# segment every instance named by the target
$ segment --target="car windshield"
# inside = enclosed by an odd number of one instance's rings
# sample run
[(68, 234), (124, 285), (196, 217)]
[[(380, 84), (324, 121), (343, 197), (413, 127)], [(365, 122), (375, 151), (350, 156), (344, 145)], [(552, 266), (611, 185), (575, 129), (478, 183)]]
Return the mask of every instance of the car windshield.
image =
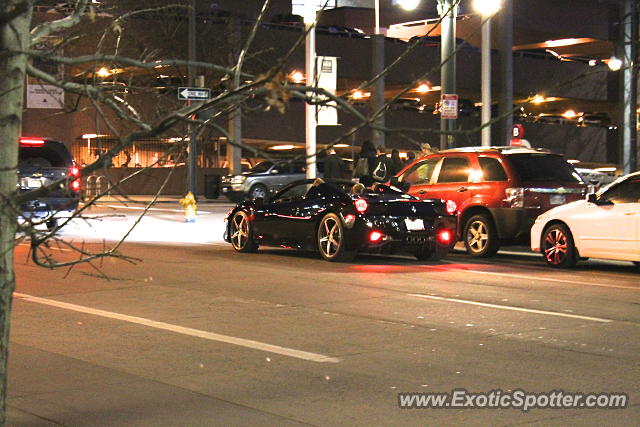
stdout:
[(520, 153), (518, 154), (512, 154), (507, 156), (522, 182), (551, 182), (553, 181), (567, 183), (583, 183), (582, 179), (572, 166), (564, 160), (561, 156), (541, 153)]
[(70, 165), (71, 161), (70, 157), (63, 152), (62, 149), (51, 144), (47, 144), (40, 147), (20, 147), (19, 152), (19, 167), (26, 168), (32, 167), (36, 168), (59, 167), (66, 167)]
[(261, 173), (266, 172), (272, 167), (273, 163), (268, 161), (264, 161), (257, 164), (257, 165), (252, 168), (250, 172), (255, 173)]

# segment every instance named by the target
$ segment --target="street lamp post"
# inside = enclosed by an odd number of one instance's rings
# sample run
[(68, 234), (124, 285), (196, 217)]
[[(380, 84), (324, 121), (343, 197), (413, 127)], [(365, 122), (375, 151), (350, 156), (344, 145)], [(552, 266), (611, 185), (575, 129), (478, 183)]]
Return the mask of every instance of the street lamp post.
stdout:
[[(315, 80), (316, 45), (314, 24), (316, 19), (316, 15), (315, 10), (308, 0), (306, 0), (304, 18), (306, 35), (305, 40), (305, 63), (306, 85), (310, 86), (314, 84)], [(313, 179), (317, 177), (316, 162), (316, 146), (317, 132), (316, 106), (307, 101), (305, 105), (306, 155), (306, 178)], [(314, 92), (307, 92), (307, 98), (315, 97)]]
[(482, 28), (481, 57), (481, 99), (482, 103), (481, 118), (482, 129), (481, 134), (481, 146), (491, 146), (491, 105), (492, 101), (491, 90), (491, 18), (500, 8), (500, 0), (474, 0), (474, 7), (481, 15), (484, 20)]
[[(374, 4), (375, 12), (375, 33), (372, 39), (372, 76), (376, 76), (383, 72), (385, 67), (385, 53), (384, 36), (380, 30), (380, 4), (379, 0), (375, 0)], [(371, 112), (374, 113), (382, 109), (385, 102), (384, 98), (385, 84), (384, 77), (380, 77), (374, 84), (372, 94), (370, 101), (371, 105)], [(385, 123), (384, 115), (380, 115), (375, 119), (374, 123), (377, 129), (373, 129), (372, 134), (372, 142), (377, 147), (385, 147), (385, 133), (378, 128), (384, 127)]]
[[(457, 6), (454, 8), (454, 0), (438, 0), (438, 12), (442, 19), (441, 28), (441, 94), (456, 94), (456, 64), (455, 51), (456, 47), (455, 43), (456, 25)], [(450, 132), (455, 130), (456, 126), (456, 120), (445, 118), (441, 115), (441, 122), (440, 149), (446, 149), (453, 145), (453, 137)]]

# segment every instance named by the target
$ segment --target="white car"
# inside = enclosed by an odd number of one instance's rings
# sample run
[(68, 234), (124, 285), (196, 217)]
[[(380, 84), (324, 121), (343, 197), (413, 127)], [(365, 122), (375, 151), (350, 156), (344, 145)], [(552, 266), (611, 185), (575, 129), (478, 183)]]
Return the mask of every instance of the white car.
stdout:
[(587, 199), (578, 201), (554, 208), (544, 213), (537, 218), (531, 230), (531, 249), (542, 254), (546, 262), (552, 267), (571, 267), (581, 258), (593, 257), (615, 260), (631, 261), (640, 267), (640, 172), (636, 172), (620, 178), (594, 194), (590, 194)]

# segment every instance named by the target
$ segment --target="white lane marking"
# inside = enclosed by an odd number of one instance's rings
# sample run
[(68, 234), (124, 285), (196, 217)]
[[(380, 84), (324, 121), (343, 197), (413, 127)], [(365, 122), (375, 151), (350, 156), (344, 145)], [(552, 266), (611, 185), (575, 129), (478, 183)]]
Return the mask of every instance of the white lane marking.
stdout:
[(51, 306), (64, 309), (132, 323), (204, 339), (221, 342), (281, 355), (320, 363), (339, 363), (341, 359), (324, 355), (278, 346), (251, 340), (204, 331), (151, 320), (92, 308), (29, 295), (20, 293), (14, 292), (14, 297), (22, 300)]
[[(141, 207), (130, 206), (114, 205), (106, 205), (106, 207), (117, 209), (143, 210), (147, 208)], [(183, 213), (185, 209), (176, 209), (156, 208), (149, 208), (146, 210), (151, 211), (159, 211), (170, 212)], [(197, 213), (200, 214), (210, 214), (211, 212), (204, 211), (198, 210)]]
[(596, 322), (609, 323), (614, 320), (595, 317), (585, 316), (563, 313), (517, 307), (511, 306), (491, 304), (467, 300), (434, 296), (419, 294), (407, 294), (410, 296), (421, 298), (428, 299), (474, 305), (491, 308), (532, 313), (538, 314), (572, 318), (583, 320), (595, 321)]
[[(492, 272), (460, 268), (456, 271), (462, 271), (471, 273), (475, 273), (489, 275), (509, 277), (541, 281), (546, 281), (581, 285), (601, 287), (612, 288), (627, 289), (640, 290), (640, 287), (616, 285), (609, 285), (586, 282), (550, 278), (542, 276), (530, 276), (513, 274), (509, 273)], [(453, 271), (449, 268), (440, 268), (436, 266), (430, 266), (429, 268), (438, 269), (446, 271)], [(459, 264), (459, 262), (441, 260), (441, 262), (451, 264)]]

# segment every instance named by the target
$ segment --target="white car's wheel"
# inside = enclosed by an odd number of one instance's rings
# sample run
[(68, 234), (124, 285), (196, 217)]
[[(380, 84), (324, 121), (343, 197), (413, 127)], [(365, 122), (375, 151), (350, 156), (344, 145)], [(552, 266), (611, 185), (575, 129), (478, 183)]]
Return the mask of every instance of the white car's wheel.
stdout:
[(545, 229), (542, 235), (541, 246), (541, 252), (547, 264), (553, 267), (562, 268), (566, 268), (574, 266), (578, 260), (578, 255), (573, 240), (572, 236), (568, 228), (562, 224), (555, 224)]

